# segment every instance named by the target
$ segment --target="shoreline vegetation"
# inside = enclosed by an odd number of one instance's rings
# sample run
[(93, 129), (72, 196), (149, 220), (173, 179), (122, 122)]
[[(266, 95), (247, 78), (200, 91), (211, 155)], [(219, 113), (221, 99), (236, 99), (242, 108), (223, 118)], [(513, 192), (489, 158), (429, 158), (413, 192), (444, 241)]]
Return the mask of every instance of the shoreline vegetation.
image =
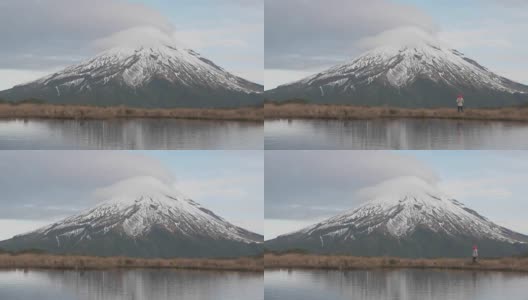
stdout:
[(380, 106), (379, 107), (325, 104), (313, 104), (294, 102), (287, 102), (281, 103), (268, 101), (264, 105), (264, 116), (266, 120), (281, 119), (316, 119), (345, 120), (388, 119), (406, 118), (423, 119), (442, 119), (465, 120), (496, 121), (513, 121), (528, 122), (528, 107), (481, 108), (475, 108), (465, 107), (465, 113), (458, 113), (456, 107), (448, 108), (403, 108)]
[(311, 269), (334, 270), (387, 269), (401, 269), (405, 268), (422, 269), (439, 269), (462, 270), (499, 271), (528, 272), (528, 257), (480, 258), (477, 263), (472, 263), (471, 257), (465, 258), (444, 258), (416, 259), (392, 257), (360, 257), (336, 255), (317, 255), (297, 253), (276, 254), (266, 253), (264, 256), (264, 263), (265, 269)]
[(51, 269), (74, 270), (93, 270), (116, 269), (149, 268), (197, 270), (224, 271), (259, 272), (263, 272), (263, 257), (247, 257), (228, 259), (174, 258), (166, 259), (120, 257), (100, 257), (92, 256), (37, 254), (33, 253), (13, 254), (6, 254), (0, 254), (0, 269)]
[(120, 106), (107, 107), (82, 105), (61, 105), (55, 104), (23, 103), (17, 104), (0, 102), (0, 119), (30, 118), (49, 119), (100, 120), (98, 119), (139, 118), (162, 118), (183, 119), (206, 120), (242, 121), (255, 122), (263, 122), (263, 107), (248, 107), (227, 109), (173, 108), (161, 109), (139, 108)]

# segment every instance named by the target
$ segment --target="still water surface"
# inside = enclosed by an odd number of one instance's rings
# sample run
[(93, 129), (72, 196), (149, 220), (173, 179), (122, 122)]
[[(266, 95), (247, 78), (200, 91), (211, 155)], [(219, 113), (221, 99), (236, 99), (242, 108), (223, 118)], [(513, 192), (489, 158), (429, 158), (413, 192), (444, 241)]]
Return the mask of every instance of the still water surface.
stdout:
[(18, 149), (22, 150), (43, 149), (138, 149), (250, 149), (254, 150), (263, 149), (263, 124), (258, 122), (213, 121), (199, 120), (155, 119), (132, 119), (92, 120), (80, 121), (76, 120), (12, 119), (10, 120), (0, 120), (0, 149)]
[(378, 119), (374, 120), (353, 120), (349, 121), (329, 120), (270, 120), (265, 122), (265, 149), (349, 149), (354, 150), (395, 149), (506, 149), (512, 150), (519, 149), (528, 149), (528, 123), (488, 121), (471, 121), (431, 119), (426, 120), (418, 119)]
[(388, 299), (433, 300), (502, 300), (507, 299), (528, 300), (528, 274), (495, 272), (428, 270), (420, 270), (404, 269), (399, 270), (325, 271), (282, 270), (272, 271), (265, 271), (265, 300), (272, 300), (278, 299), (285, 300), (383, 300)]
[(21, 300), (31, 299), (48, 300), (129, 300), (158, 300), (170, 299), (193, 300), (218, 300), (251, 299), (262, 300), (263, 275), (258, 273), (187, 271), (140, 269), (142, 270), (86, 271), (82, 272), (68, 271), (30, 270), (26, 272), (22, 270), (0, 271), (0, 299)]

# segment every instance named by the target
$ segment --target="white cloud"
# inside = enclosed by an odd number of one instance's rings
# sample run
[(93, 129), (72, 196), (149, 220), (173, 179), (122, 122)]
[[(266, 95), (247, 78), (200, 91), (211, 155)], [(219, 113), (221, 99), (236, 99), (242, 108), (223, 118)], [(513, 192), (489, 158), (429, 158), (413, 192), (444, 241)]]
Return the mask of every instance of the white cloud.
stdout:
[(122, 180), (109, 186), (96, 189), (94, 193), (95, 197), (100, 199), (102, 202), (116, 197), (123, 198), (135, 198), (148, 195), (172, 195), (184, 198), (189, 198), (188, 196), (175, 189), (170, 183), (162, 181), (152, 176), (137, 176)]
[(364, 37), (357, 42), (359, 46), (364, 49), (370, 49), (385, 46), (414, 46), (426, 43), (434, 45), (442, 45), (435, 35), (418, 27), (406, 26), (394, 28), (382, 32), (373, 36)]
[(415, 176), (402, 176), (389, 179), (368, 187), (362, 188), (357, 191), (356, 196), (364, 201), (372, 200), (380, 197), (384, 197), (388, 195), (395, 196), (404, 196), (411, 192), (425, 192), (434, 195), (444, 195), (444, 192), (436, 186), (436, 183), (430, 182), (419, 177)]
[(240, 36), (248, 30), (239, 28), (225, 27), (211, 29), (175, 30), (166, 31), (152, 26), (139, 26), (126, 29), (93, 41), (93, 45), (99, 50), (103, 50), (115, 47), (154, 47), (160, 45), (171, 45), (177, 47), (183, 47), (198, 50), (210, 47), (247, 48), (248, 42)]
[(94, 47), (100, 51), (116, 47), (128, 47), (132, 48), (145, 47), (156, 47), (162, 45), (168, 45), (176, 47), (180, 47), (184, 45), (176, 39), (169, 33), (163, 31), (155, 27), (147, 26), (142, 26), (140, 27), (135, 27), (114, 33), (106, 37), (96, 40), (92, 43)]
[(10, 171), (0, 173), (0, 189), (2, 193), (0, 200), (0, 218), (33, 219), (39, 219), (72, 213), (70, 207), (76, 207), (80, 209), (93, 206), (95, 201), (91, 196), (94, 189), (107, 186), (121, 180), (139, 176), (150, 176), (164, 182), (174, 182), (174, 176), (160, 161), (138, 153), (118, 151), (0, 151), (0, 169)]
[[(339, 0), (317, 1), (291, 0), (287, 1), (275, 0), (266, 0), (265, 5), (265, 42), (266, 68), (303, 70), (328, 66), (336, 55), (348, 57), (357, 55), (360, 51), (357, 46), (360, 39), (374, 36), (382, 32), (399, 27), (415, 27), (431, 33), (436, 32), (438, 28), (429, 15), (415, 6), (384, 0), (363, 1), (359, 0)], [(328, 57), (327, 61), (319, 58), (316, 62), (309, 58), (314, 56)], [(297, 59), (291, 59), (292, 54), (300, 55)]]
[(175, 29), (168, 19), (159, 12), (141, 4), (115, 0), (100, 0), (88, 1), (56, 0), (41, 1), (35, 0), (28, 0), (24, 1), (9, 1), (3, 4), (0, 10), (0, 40), (2, 40), (2, 46), (0, 50), (0, 68), (7, 69), (44, 69), (53, 68), (68, 62), (71, 55), (84, 56), (91, 54), (91, 44), (94, 40), (101, 39), (120, 31), (139, 26), (150, 26), (165, 32), (170, 32)]
[[(314, 218), (336, 213), (336, 209), (346, 210), (354, 208), (366, 200), (357, 196), (357, 190), (374, 185), (386, 180), (404, 176), (414, 176), (431, 183), (437, 182), (437, 176), (431, 168), (412, 156), (398, 153), (381, 151), (273, 151), (265, 153), (265, 214), (267, 218), (280, 219), (299, 219)], [(292, 210), (292, 205), (300, 205)]]
[[(92, 1), (76, 0), (26, 0), (1, 2), (0, 17), (0, 39), (2, 43), (0, 50), (0, 80), (6, 78), (0, 85), (1, 90), (23, 83), (28, 79), (35, 79), (32, 74), (71, 65), (94, 55), (102, 50), (115, 47), (129, 47), (157, 45), (161, 43), (182, 46), (200, 51), (204, 55), (228, 70), (235, 68), (239, 70), (238, 74), (252, 74), (251, 81), (262, 82), (262, 76), (255, 76), (257, 67), (261, 69), (263, 53), (258, 52), (262, 47), (253, 41), (263, 34), (263, 25), (258, 16), (248, 21), (244, 12), (251, 16), (255, 11), (262, 12), (263, 0), (231, 0), (221, 5), (232, 5), (228, 15), (222, 14), (215, 20), (203, 20), (209, 27), (196, 26), (200, 21), (175, 26), (165, 12), (154, 9), (155, 5), (146, 5), (129, 1), (115, 0), (96, 0)], [(236, 60), (221, 60), (223, 51), (230, 51), (241, 56), (244, 52), (259, 53), (259, 59), (243, 63)], [(30, 70), (22, 73), (10, 72), (14, 70)], [(240, 65), (248, 66), (244, 71)], [(210, 16), (209, 12), (203, 16)]]
[[(512, 0), (508, 1), (486, 0), (478, 7), (468, 5), (457, 8), (457, 12), (451, 16), (438, 17), (437, 12), (433, 13), (424, 9), (420, 9), (421, 5), (404, 4), (399, 1), (376, 0), (372, 1), (346, 0), (313, 1), (293, 0), (287, 1), (267, 0), (265, 4), (266, 10), (265, 46), (266, 68), (276, 70), (322, 70), (337, 64), (334, 57), (341, 57), (340, 63), (357, 56), (366, 50), (384, 45), (414, 44), (418, 40), (433, 42), (458, 50), (492, 70), (513, 80), (528, 84), (523, 57), (517, 58), (516, 63), (505, 62), (504, 58), (524, 55), (528, 46), (525, 36), (528, 29), (526, 6), (528, 2), (524, 0)], [(287, 77), (282, 81), (269, 76), (265, 83), (266, 90), (288, 82), (292, 79)], [(456, 15), (466, 16), (454, 19)]]

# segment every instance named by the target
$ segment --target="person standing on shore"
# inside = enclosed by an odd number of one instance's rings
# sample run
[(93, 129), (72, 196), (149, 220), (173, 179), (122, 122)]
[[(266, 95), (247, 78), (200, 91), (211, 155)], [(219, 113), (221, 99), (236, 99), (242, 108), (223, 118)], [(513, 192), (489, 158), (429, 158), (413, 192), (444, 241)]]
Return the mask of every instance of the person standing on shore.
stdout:
[(458, 112), (464, 112), (464, 99), (462, 95), (460, 95), (462, 94), (458, 95), (457, 100), (456, 99), (457, 104)]
[(478, 258), (478, 249), (476, 245), (474, 245), (473, 248), (472, 259), (473, 257), (473, 263), (476, 263)]

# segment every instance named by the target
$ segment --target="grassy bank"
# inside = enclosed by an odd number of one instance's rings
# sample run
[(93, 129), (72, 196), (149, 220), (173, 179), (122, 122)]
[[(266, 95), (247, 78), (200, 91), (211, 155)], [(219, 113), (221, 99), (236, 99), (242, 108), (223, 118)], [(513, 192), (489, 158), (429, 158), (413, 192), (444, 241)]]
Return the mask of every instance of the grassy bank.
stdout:
[(64, 256), (44, 254), (0, 254), (0, 269), (29, 268), (58, 269), (79, 269), (77, 270), (102, 269), (131, 268), (161, 268), (184, 269), (209, 270), (238, 271), (259, 272), (263, 272), (263, 258), (257, 258), (217, 259), (188, 259), (184, 258), (164, 259), (147, 259), (123, 257), (104, 257), (82, 256)]
[(38, 118), (61, 119), (103, 119), (126, 118), (166, 118), (212, 120), (263, 121), (263, 108), (251, 107), (229, 109), (206, 109), (184, 108), (160, 109), (151, 109), (124, 107), (108, 107), (69, 105), (35, 104), (36, 103), (22, 104), (16, 104), (0, 103), (0, 118)]
[(343, 256), (328, 256), (304, 254), (298, 254), (297, 253), (280, 255), (274, 254), (265, 254), (264, 259), (264, 265), (266, 269), (290, 268), (309, 269), (328, 269), (343, 270), (366, 269), (389, 268), (418, 268), (423, 269), (427, 268), (444, 269), (475, 270), (500, 271), (515, 271), (528, 272), (528, 258), (518, 258), (510, 257), (491, 259), (480, 259), (477, 264), (472, 263), (471, 258), (446, 258), (424, 259), (412, 259), (389, 257), (365, 257)]
[(508, 121), (528, 121), (528, 107), (515, 107), (487, 109), (478, 109), (466, 108), (465, 113), (458, 113), (455, 107), (451, 108), (419, 109), (396, 108), (386, 107), (375, 107), (340, 105), (324, 105), (312, 104), (290, 103), (285, 104), (269, 103), (264, 104), (264, 115), (266, 119), (335, 119), (344, 120), (365, 119), (388, 118), (418, 118), (427, 119), (431, 118), (442, 119), (473, 120)]

